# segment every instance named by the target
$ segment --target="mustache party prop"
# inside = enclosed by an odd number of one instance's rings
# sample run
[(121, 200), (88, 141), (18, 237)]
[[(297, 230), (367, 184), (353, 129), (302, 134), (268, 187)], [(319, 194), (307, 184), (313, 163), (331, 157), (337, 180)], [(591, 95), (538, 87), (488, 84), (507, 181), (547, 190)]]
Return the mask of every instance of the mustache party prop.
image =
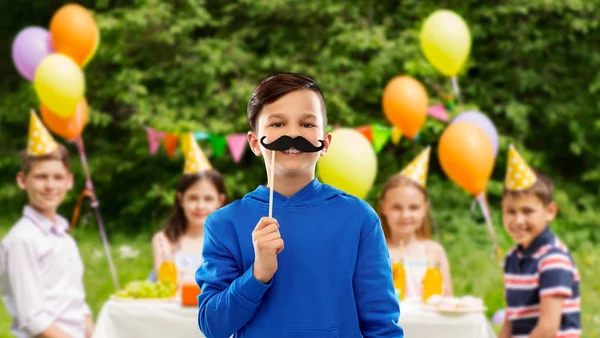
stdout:
[(274, 151), (285, 151), (293, 147), (293, 148), (302, 152), (318, 152), (324, 148), (324, 142), (321, 140), (319, 140), (320, 144), (319, 146), (315, 146), (309, 141), (305, 138), (301, 136), (298, 136), (294, 138), (285, 135), (272, 142), (268, 144), (264, 142), (266, 136), (263, 136), (260, 141), (263, 146), (267, 149)]

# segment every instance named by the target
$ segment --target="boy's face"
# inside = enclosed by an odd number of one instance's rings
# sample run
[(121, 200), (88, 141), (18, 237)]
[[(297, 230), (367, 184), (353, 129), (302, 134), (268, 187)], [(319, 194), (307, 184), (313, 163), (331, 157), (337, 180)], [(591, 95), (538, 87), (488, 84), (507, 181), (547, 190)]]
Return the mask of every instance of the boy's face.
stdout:
[(526, 248), (530, 245), (537, 236), (543, 232), (547, 224), (555, 219), (557, 211), (557, 206), (555, 202), (546, 205), (534, 194), (511, 195), (509, 194), (503, 197), (502, 204), (503, 222), (506, 230), (514, 241)]
[(265, 143), (271, 143), (284, 135), (294, 138), (301, 135), (315, 146), (320, 146), (319, 140), (323, 140), (324, 148), (318, 152), (279, 151), (275, 156), (275, 171), (281, 173), (294, 174), (314, 172), (316, 164), (320, 156), (325, 156), (331, 141), (331, 134), (325, 132), (322, 105), (319, 95), (311, 90), (296, 90), (283, 96), (273, 103), (264, 106), (257, 118), (255, 131), (248, 132), (248, 140), (251, 148), (255, 155), (265, 157), (265, 163), (269, 168), (271, 164), (271, 151), (263, 147), (260, 143), (261, 137), (266, 136)]
[(33, 164), (31, 170), (26, 174), (20, 171), (17, 176), (17, 182), (19, 187), (27, 192), (30, 205), (35, 208), (44, 213), (54, 213), (65, 198), (66, 192), (72, 188), (73, 184), (73, 180), (72, 175), (62, 162), (58, 160), (48, 160), (39, 162)]

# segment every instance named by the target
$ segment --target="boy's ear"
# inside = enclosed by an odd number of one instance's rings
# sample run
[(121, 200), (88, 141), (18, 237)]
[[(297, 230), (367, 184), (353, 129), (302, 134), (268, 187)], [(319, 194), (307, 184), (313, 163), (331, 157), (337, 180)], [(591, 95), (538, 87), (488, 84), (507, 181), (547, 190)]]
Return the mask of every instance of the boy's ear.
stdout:
[(260, 150), (260, 145), (257, 134), (253, 131), (249, 131), (247, 135), (247, 139), (251, 149), (255, 156), (261, 156), (262, 154)]
[(332, 139), (332, 134), (328, 132), (327, 132), (324, 137), (323, 140), (324, 147), (320, 152), (320, 156), (325, 156), (327, 153), (331, 143)]
[(556, 202), (554, 201), (553, 201), (547, 205), (546, 208), (546, 222), (548, 223), (554, 221), (554, 220), (556, 217), (558, 210), (558, 206)]
[(25, 190), (26, 188), (25, 179), (26, 181), (26, 175), (24, 172), (20, 171), (19, 171), (16, 177), (16, 182), (20, 189)]

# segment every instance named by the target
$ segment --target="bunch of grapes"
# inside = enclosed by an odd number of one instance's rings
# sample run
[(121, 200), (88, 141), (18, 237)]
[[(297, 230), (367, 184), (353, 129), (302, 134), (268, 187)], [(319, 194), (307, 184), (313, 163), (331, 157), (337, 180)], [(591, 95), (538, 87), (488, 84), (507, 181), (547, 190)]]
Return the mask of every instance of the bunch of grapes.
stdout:
[(160, 281), (156, 283), (146, 280), (141, 281), (133, 281), (127, 284), (125, 288), (120, 290), (115, 293), (115, 296), (121, 298), (137, 299), (162, 298), (169, 298), (175, 295), (177, 286), (169, 281)]

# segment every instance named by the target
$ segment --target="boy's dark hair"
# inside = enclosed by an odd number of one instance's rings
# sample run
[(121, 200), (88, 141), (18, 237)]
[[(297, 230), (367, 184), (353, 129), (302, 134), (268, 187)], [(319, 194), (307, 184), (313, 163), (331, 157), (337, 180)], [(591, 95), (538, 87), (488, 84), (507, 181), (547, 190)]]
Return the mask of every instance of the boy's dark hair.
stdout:
[(58, 144), (58, 149), (54, 151), (47, 154), (32, 156), (34, 155), (29, 155), (26, 149), (21, 152), (21, 170), (24, 174), (28, 174), (32, 169), (34, 164), (46, 161), (56, 160), (61, 161), (68, 170), (70, 170), (70, 159), (69, 154), (66, 148), (62, 144)]
[(310, 78), (301, 74), (291, 73), (280, 73), (268, 77), (260, 82), (251, 95), (247, 107), (247, 114), (248, 122), (252, 130), (256, 130), (256, 121), (260, 112), (264, 106), (273, 102), (285, 95), (295, 90), (308, 89), (317, 93), (322, 101), (324, 128), (327, 124), (326, 103), (324, 96), (316, 82)]
[[(212, 183), (219, 194), (223, 194), (225, 197), (223, 205), (229, 204), (229, 198), (223, 176), (217, 170), (209, 170), (193, 174), (186, 174), (181, 177), (176, 188), (176, 193), (183, 196), (187, 190), (197, 182), (206, 179)], [(171, 243), (175, 243), (179, 240), (180, 236), (184, 234), (188, 227), (186, 216), (180, 200), (176, 195), (172, 212), (167, 221), (164, 230), (165, 235)]]
[(508, 189), (505, 184), (503, 196), (520, 196), (532, 194), (536, 196), (544, 205), (548, 205), (554, 201), (554, 187), (552, 182), (550, 178), (539, 170), (532, 167), (532, 169), (537, 177), (536, 182), (530, 188), (518, 191), (512, 191)]

